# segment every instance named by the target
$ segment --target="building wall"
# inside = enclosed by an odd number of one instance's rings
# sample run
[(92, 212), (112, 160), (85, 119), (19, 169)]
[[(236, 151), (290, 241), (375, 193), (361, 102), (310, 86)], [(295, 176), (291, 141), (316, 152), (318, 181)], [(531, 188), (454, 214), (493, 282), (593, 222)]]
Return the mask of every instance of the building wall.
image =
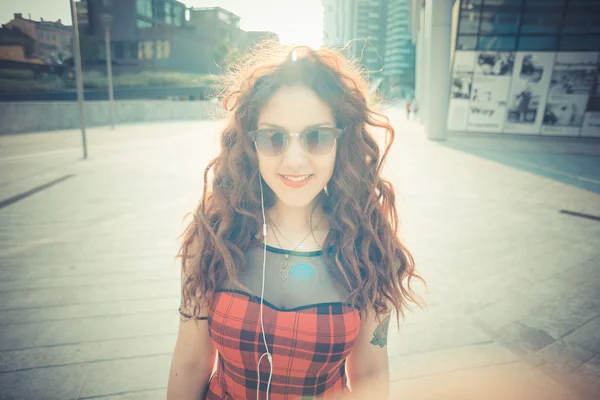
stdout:
[(21, 62), (25, 62), (29, 61), (25, 56), (24, 47), (21, 45), (10, 45), (0, 44), (0, 60), (12, 61)]
[(243, 33), (239, 27), (240, 18), (234, 14), (227, 11), (219, 7), (206, 9), (190, 9), (190, 16), (189, 26), (194, 28), (197, 34), (201, 36), (206, 41), (217, 44), (225, 40), (231, 44), (236, 43)]
[(34, 20), (23, 19), (20, 15), (22, 14), (15, 14), (15, 18), (11, 21), (6, 24), (6, 26), (19, 28), (20, 30), (30, 36), (31, 38), (36, 39), (37, 37), (36, 31), (37, 26)]
[(452, 71), (448, 128), (452, 131), (463, 131), (552, 136), (600, 136), (600, 1), (558, 0), (540, 2), (532, 0), (503, 2), (500, 8), (495, 0), (461, 1)]
[(111, 40), (118, 41), (128, 41), (135, 40), (136, 36), (136, 0), (113, 0), (106, 3), (101, 0), (88, 0), (87, 5), (89, 25), (87, 35), (99, 38), (104, 38), (104, 27), (102, 21), (102, 14), (108, 14), (112, 16), (113, 20), (110, 26)]
[(35, 21), (23, 18), (21, 14), (15, 14), (15, 18), (5, 25), (18, 28), (32, 38), (37, 42), (36, 50), (39, 56), (44, 57), (53, 56), (61, 60), (71, 57), (71, 46), (72, 36), (71, 27), (63, 25), (60, 20), (56, 22), (46, 21)]
[(71, 49), (73, 36), (70, 30), (62, 29), (57, 29), (50, 25), (46, 25), (43, 23), (39, 23), (36, 32), (37, 37), (36, 38), (38, 42), (41, 53), (47, 55), (54, 54), (61, 60), (63, 60), (71, 57), (72, 53)]

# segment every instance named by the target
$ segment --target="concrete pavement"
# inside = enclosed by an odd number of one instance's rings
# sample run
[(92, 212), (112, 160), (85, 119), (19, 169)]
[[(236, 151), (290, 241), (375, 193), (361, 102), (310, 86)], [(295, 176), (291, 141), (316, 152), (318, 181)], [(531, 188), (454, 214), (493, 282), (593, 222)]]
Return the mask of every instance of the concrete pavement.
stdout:
[[(114, 130), (98, 128), (89, 129), (90, 159), (81, 162), (80, 137), (76, 130), (0, 137), (0, 201), (14, 199), (0, 209), (0, 379), (2, 398), (59, 399), (165, 399), (168, 370), (178, 322), (179, 286), (178, 267), (173, 260), (183, 217), (200, 200), (203, 168), (216, 151), (216, 134), (221, 123), (205, 121), (121, 126)], [(390, 111), (398, 135), (384, 174), (395, 184), (403, 236), (416, 257), (417, 267), (428, 283), (428, 293), (418, 283), (415, 287), (426, 299), (429, 309), (408, 311), (399, 331), (390, 328), (389, 348), (393, 399), (589, 399), (600, 398), (600, 327), (599, 222), (558, 212), (564, 209), (600, 216), (600, 195), (578, 187), (443, 144), (426, 141), (418, 124), (404, 119), (402, 110)]]

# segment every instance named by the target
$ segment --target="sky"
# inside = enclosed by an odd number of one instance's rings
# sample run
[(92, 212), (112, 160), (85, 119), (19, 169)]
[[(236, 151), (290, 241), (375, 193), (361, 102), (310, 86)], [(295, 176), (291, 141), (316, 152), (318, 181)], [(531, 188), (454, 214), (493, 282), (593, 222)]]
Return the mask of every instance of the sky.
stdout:
[[(278, 34), (282, 43), (287, 44), (301, 44), (318, 47), (322, 42), (323, 14), (321, 0), (182, 0), (189, 7), (206, 7), (219, 6), (238, 15), (241, 19), (240, 27), (245, 30), (265, 30), (272, 31)], [(70, 24), (71, 18), (69, 0), (0, 0), (0, 23), (7, 23), (12, 19), (14, 13), (22, 13), (25, 18), (39, 19), (54, 20), (61, 19), (63, 23)]]

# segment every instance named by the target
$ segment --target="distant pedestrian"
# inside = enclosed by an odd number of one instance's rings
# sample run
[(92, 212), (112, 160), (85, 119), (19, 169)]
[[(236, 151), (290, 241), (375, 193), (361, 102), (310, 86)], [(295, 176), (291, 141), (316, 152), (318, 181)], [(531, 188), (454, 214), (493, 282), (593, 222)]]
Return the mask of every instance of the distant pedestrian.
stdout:
[(413, 119), (418, 117), (418, 115), (419, 105), (417, 100), (415, 97), (412, 102), (412, 107)]
[(408, 101), (406, 103), (406, 116), (407, 120), (410, 119), (411, 103), (412, 102)]

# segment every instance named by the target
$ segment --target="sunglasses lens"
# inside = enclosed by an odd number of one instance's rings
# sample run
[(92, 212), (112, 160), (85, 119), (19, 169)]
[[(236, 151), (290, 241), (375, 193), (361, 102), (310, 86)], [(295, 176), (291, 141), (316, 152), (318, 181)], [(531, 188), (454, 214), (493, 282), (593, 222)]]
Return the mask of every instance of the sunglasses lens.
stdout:
[(317, 155), (324, 155), (329, 153), (332, 149), (335, 142), (335, 136), (332, 130), (325, 129), (319, 128), (321, 129), (314, 129), (307, 131), (303, 137), (304, 145), (307, 150), (310, 154)]
[(281, 155), (284, 151), (287, 145), (287, 137), (284, 133), (276, 131), (263, 131), (258, 134), (256, 138), (256, 145), (259, 152), (264, 155), (268, 157), (273, 157)]

